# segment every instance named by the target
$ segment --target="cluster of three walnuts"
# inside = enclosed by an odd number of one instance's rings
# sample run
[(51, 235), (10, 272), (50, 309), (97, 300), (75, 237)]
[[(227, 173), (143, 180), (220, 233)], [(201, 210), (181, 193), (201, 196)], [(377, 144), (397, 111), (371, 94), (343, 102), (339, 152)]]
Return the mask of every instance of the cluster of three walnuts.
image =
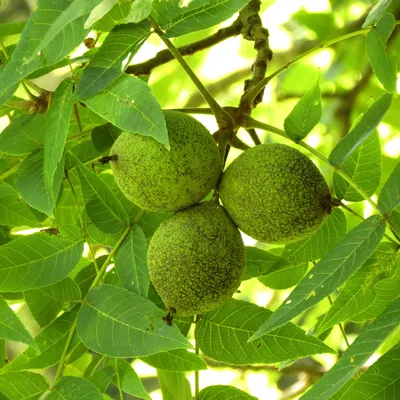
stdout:
[[(165, 116), (170, 146), (170, 151), (151, 137), (125, 132), (115, 141), (110, 154), (114, 158), (112, 169), (117, 183), (127, 198), (143, 209), (150, 211), (171, 211), (175, 213), (159, 226), (150, 242), (148, 250), (148, 266), (150, 279), (168, 310), (183, 316), (200, 314), (223, 305), (238, 290), (245, 268), (245, 250), (239, 230), (260, 241), (270, 243), (285, 243), (300, 239), (317, 229), (330, 211), (330, 191), (319, 170), (306, 156), (293, 148), (282, 144), (269, 144), (253, 147), (238, 156), (223, 173), (219, 152), (211, 135), (201, 123), (189, 115), (180, 112), (166, 111)], [(200, 201), (217, 187), (223, 206), (214, 201)]]

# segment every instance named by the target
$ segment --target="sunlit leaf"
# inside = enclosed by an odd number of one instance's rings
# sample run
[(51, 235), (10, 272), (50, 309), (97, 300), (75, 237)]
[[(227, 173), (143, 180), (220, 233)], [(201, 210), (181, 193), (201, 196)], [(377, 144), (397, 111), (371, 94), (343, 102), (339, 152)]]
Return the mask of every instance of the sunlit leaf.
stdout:
[(110, 32), (116, 25), (123, 24), (125, 19), (128, 15), (130, 11), (132, 3), (138, 0), (125, 0), (123, 1), (119, 1), (107, 14), (93, 25), (92, 29), (103, 32)]
[(124, 21), (124, 23), (137, 23), (148, 17), (151, 13), (153, 0), (138, 0), (134, 1), (131, 7), (129, 14)]
[(391, 105), (392, 97), (391, 93), (384, 93), (366, 110), (364, 114), (345, 137), (336, 145), (329, 156), (329, 160), (333, 166), (337, 166), (342, 164), (361, 144), (377, 127), (384, 115)]
[(223, 400), (257, 400), (257, 398), (246, 393), (233, 386), (221, 385), (214, 385), (206, 387), (199, 392), (198, 400), (216, 400), (214, 399)]
[[(375, 130), (371, 135), (364, 140), (361, 144), (345, 161), (342, 165), (342, 169), (352, 180), (357, 186), (370, 196), (373, 195), (379, 186), (381, 177), (381, 154), (379, 136)], [(338, 174), (334, 172), (333, 180), (333, 184), (336, 196), (341, 199), (352, 202), (365, 200), (347, 181), (346, 181)]]
[(179, 350), (173, 350), (166, 352), (157, 353), (146, 357), (142, 357), (141, 360), (153, 367), (157, 369), (180, 372), (187, 371), (191, 371), (198, 370), (207, 369), (207, 364), (198, 356), (195, 353), (184, 350), (177, 349)]
[(18, 318), (14, 312), (8, 305), (1, 295), (0, 298), (0, 338), (24, 343), (37, 349), (39, 349), (31, 336), (22, 323)]
[(152, 137), (156, 140), (163, 144), (169, 150), (168, 137), (164, 116), (161, 108), (148, 85), (139, 78), (131, 76), (125, 75), (101, 93), (85, 100), (87, 106), (111, 123), (123, 130)]
[(43, 233), (36, 233), (35, 235), (23, 236), (8, 243), (0, 247), (0, 271), (2, 278), (0, 281), (0, 292), (14, 292), (47, 286), (63, 279), (72, 271), (82, 256), (83, 248), (83, 242), (76, 242)]
[(373, 25), (376, 24), (386, 11), (391, 4), (393, 0), (378, 0), (375, 5), (371, 8), (363, 25), (362, 24), (362, 28), (365, 28)]
[(16, 22), (9, 22), (0, 24), (0, 37), (5, 37), (7, 36), (20, 34), (23, 30), (25, 26), (27, 21), (20, 21)]
[(171, 0), (169, 1), (157, 1), (153, 3), (152, 16), (161, 27), (166, 32), (166, 36), (171, 37), (179, 36), (208, 28), (217, 24), (227, 19), (246, 5), (247, 0), (202, 0), (189, 2), (187, 6), (182, 6), (181, 0)]
[(284, 122), (284, 128), (286, 133), (289, 138), (295, 141), (297, 140), (301, 140), (306, 137), (317, 124), (320, 121), (322, 114), (321, 93), (319, 85), (319, 79), (317, 79), (311, 86), (301, 99), (297, 103), (290, 113), (286, 118)]
[(111, 357), (138, 357), (179, 348), (191, 348), (190, 344), (174, 325), (170, 326), (162, 319), (164, 312), (156, 307), (153, 303), (134, 293), (118, 287), (109, 285), (103, 285), (91, 289), (86, 298), (86, 302), (79, 311), (77, 328), (79, 337), (88, 348)]
[(119, 0), (101, 0), (101, 3), (94, 8), (91, 12), (89, 16), (84, 25), (86, 29), (90, 28), (93, 24), (99, 20), (113, 8), (118, 1)]
[(267, 320), (257, 331), (251, 338), (252, 341), (285, 324), (304, 311), (308, 309), (322, 300), (340, 286), (362, 266), (365, 261), (378, 245), (382, 238), (385, 230), (385, 221), (380, 217), (376, 215), (364, 221), (355, 228), (326, 255), (319, 262), (302, 280), (291, 293), (287, 299)]
[(274, 313), (266, 309), (247, 302), (236, 300), (232, 300), (220, 308), (206, 313), (196, 325), (195, 336), (197, 345), (206, 356), (218, 361), (229, 364), (240, 365), (263, 363), (273, 363), (305, 357), (309, 355), (321, 353), (334, 353), (334, 351), (314, 336), (309, 336), (300, 328), (290, 323), (269, 333), (258, 340), (248, 343), (249, 338), (254, 335), (261, 323)]
[(341, 356), (335, 366), (322, 376), (318, 381), (305, 395), (300, 398), (303, 400), (319, 400), (325, 398), (327, 399), (339, 390), (359, 369), (374, 353), (383, 341), (393, 330), (397, 328), (400, 322), (400, 299), (398, 299), (387, 307), (384, 312), (362, 331), (352, 344)]

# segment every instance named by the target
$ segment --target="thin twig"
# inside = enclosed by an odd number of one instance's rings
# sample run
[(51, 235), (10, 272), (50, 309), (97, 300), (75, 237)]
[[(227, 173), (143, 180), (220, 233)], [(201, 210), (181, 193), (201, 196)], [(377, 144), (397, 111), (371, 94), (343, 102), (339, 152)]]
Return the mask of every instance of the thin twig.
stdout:
[[(355, 216), (362, 220), (365, 220), (365, 218), (354, 210), (346, 205), (343, 201), (340, 201), (339, 203), (340, 207), (341, 207)], [(386, 234), (384, 234), (384, 237), (390, 241), (398, 247), (400, 247), (399, 243), (396, 242), (396, 241)]]
[(260, 145), (261, 143), (260, 139), (257, 134), (254, 128), (248, 128), (250, 129), (246, 129), (246, 130), (250, 136), (253, 141), (255, 145)]
[[(332, 46), (332, 45), (354, 37), (367, 34), (371, 30), (376, 28), (373, 27), (369, 27), (352, 32), (346, 34), (327, 41), (320, 44), (301, 54), (289, 61), (270, 75), (266, 77), (255, 86), (243, 97), (242, 101), (248, 104), (252, 104), (252, 103), (256, 97), (265, 87), (271, 80), (302, 59), (322, 49)], [(400, 21), (396, 21), (394, 25), (400, 25)]]
[[(241, 29), (241, 22), (239, 18), (228, 27), (220, 29), (214, 34), (208, 37), (192, 43), (177, 48), (181, 55), (184, 56), (192, 55), (197, 52), (213, 46), (229, 38), (239, 34)], [(125, 72), (129, 74), (138, 75), (149, 75), (153, 69), (175, 59), (170, 50), (166, 49), (157, 53), (155, 57), (142, 63), (129, 66)]]

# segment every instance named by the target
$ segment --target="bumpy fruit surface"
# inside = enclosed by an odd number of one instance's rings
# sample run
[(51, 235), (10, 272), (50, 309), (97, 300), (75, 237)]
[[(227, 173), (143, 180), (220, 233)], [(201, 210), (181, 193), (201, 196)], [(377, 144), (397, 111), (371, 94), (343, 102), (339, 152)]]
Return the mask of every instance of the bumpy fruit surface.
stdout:
[(216, 184), (222, 169), (219, 153), (214, 141), (208, 130), (199, 121), (182, 112), (164, 111), (171, 149), (169, 151), (161, 144), (151, 137), (127, 132), (123, 132), (115, 142), (109, 155), (117, 155), (117, 160), (112, 162), (111, 166), (117, 183), (125, 195), (134, 203), (145, 210), (154, 211), (175, 211), (192, 205), (203, 199), (212, 189)]
[(150, 242), (148, 250), (148, 267), (151, 280), (168, 310), (174, 309), (177, 315), (189, 316), (203, 313), (223, 305), (236, 291), (240, 284), (245, 266), (245, 252), (240, 233), (222, 206), (206, 202), (178, 212), (163, 222), (156, 231)]
[(300, 239), (310, 234), (319, 227), (330, 211), (331, 195), (328, 187), (319, 170), (309, 158), (297, 150), (289, 146), (281, 144), (267, 144), (256, 146), (244, 152), (231, 163), (222, 176), (219, 189), (220, 197), (224, 206), (235, 223), (244, 233), (262, 242), (283, 244)]

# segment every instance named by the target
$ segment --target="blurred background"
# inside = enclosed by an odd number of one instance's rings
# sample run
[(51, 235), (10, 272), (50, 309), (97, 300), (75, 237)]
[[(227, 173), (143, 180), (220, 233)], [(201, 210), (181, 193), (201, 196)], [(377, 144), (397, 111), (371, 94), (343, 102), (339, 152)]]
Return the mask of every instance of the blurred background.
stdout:
[[(313, 54), (291, 67), (268, 85), (262, 102), (253, 113), (252, 117), (282, 129), (284, 120), (301, 96), (319, 76), (323, 100), (323, 118), (304, 141), (328, 157), (335, 144), (346, 134), (357, 117), (383, 92), (370, 67), (365, 50), (365, 36), (358, 36)], [(266, 73), (271, 73), (290, 60), (320, 43), (361, 28), (367, 14), (376, 1), (330, 0), (263, 0), (261, 14), (263, 25), (269, 30), (271, 50), (275, 53)], [(279, 372), (277, 366), (264, 365), (232, 367), (209, 360), (209, 369), (200, 372), (200, 388), (215, 384), (233, 385), (262, 400), (294, 399), (337, 361), (335, 355), (320, 355), (299, 361)], [(189, 64), (222, 106), (236, 106), (243, 92), (244, 80), (250, 77), (250, 69), (255, 57), (253, 43), (244, 40), (240, 35), (186, 58)], [(173, 61), (153, 70), (148, 81), (162, 108), (205, 107), (204, 101), (177, 62)], [(243, 283), (236, 297), (273, 310), (277, 308), (290, 292), (289, 287), (295, 285), (304, 275), (310, 266), (305, 265), (295, 271), (282, 271), (268, 276), (268, 282), (252, 279)], [(381, 145), (382, 163), (382, 186), (398, 161), (400, 153), (400, 99), (398, 95), (377, 129)], [(0, 23), (25, 21), (36, 6), (36, 0), (2, 0), (0, 8)], [(155, 369), (137, 360), (132, 363), (154, 400), (162, 399)], [(62, 79), (71, 72), (66, 66), (32, 81), (39, 86), (53, 91)], [(151, 36), (136, 55), (131, 64), (143, 62), (165, 47), (157, 37)], [(318, 318), (329, 306), (328, 301), (324, 301), (304, 314), (296, 322), (306, 329), (312, 329)], [(173, 44), (180, 46), (206, 37), (236, 20), (236, 16), (218, 26), (175, 39)], [(16, 300), (12, 306), (34, 336), (40, 330), (23, 302)], [(339, 328), (335, 327), (327, 339), (327, 344), (341, 352), (347, 347)], [(65, 370), (68, 375), (80, 374), (92, 360), (88, 353)], [(363, 328), (364, 324), (345, 323), (344, 327), (350, 343)], [(388, 43), (390, 50), (400, 49), (400, 30), (398, 25)], [(332, 170), (317, 159), (311, 157), (324, 175), (328, 183), (332, 184)], [(351, 203), (352, 208), (367, 217), (373, 212), (365, 202)], [(212, 116), (196, 115), (212, 132), (218, 129), (215, 120)], [(262, 142), (279, 142), (290, 144), (285, 139), (259, 131)], [(281, 248), (258, 243), (244, 235), (245, 244), (257, 246), (279, 253)], [(25, 347), (13, 342), (9, 349), (9, 357), (19, 354)], [(400, 20), (400, 0), (395, 0), (389, 10)], [(360, 222), (351, 213), (346, 213), (349, 231)], [(5, 46), (14, 46), (18, 41), (19, 35), (5, 37)], [(85, 53), (87, 49), (83, 44), (71, 55), (72, 59)], [(254, 145), (247, 133), (243, 131), (238, 136), (247, 144)], [(8, 116), (0, 117), (0, 131), (9, 123)], [(228, 164), (239, 154), (240, 150), (232, 149), (229, 154)], [(399, 330), (386, 342), (387, 347), (400, 337)], [(398, 76), (396, 93), (400, 93), (400, 74)], [(193, 386), (194, 374), (188, 374), (189, 380)], [(400, 65), (400, 51), (398, 51), (396, 64)], [(99, 44), (104, 40), (106, 33), (99, 37)], [(96, 32), (91, 32), (91, 37), (96, 38)], [(26, 97), (22, 90), (18, 95)], [(55, 371), (45, 371), (51, 375)]]

